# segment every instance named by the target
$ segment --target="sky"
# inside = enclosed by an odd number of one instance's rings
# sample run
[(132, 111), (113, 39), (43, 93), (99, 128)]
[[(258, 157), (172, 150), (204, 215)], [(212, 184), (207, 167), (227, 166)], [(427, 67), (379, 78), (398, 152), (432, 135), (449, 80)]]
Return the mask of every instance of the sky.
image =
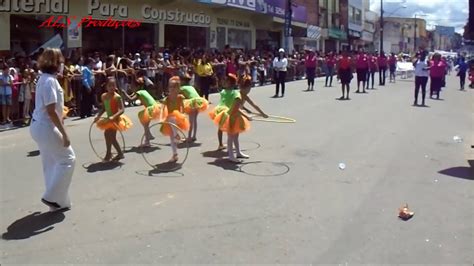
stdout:
[[(403, 0), (383, 0), (384, 10), (384, 15), (400, 17), (414, 17), (415, 14), (425, 16), (419, 17), (427, 20), (427, 27), (429, 30), (433, 29), (435, 25), (450, 26), (454, 26), (457, 32), (461, 34), (464, 32), (463, 28), (467, 21), (469, 12), (469, 0), (405, 0), (406, 8), (401, 8)], [(380, 13), (380, 0), (370, 0), (371, 6), (370, 5), (371, 10)]]

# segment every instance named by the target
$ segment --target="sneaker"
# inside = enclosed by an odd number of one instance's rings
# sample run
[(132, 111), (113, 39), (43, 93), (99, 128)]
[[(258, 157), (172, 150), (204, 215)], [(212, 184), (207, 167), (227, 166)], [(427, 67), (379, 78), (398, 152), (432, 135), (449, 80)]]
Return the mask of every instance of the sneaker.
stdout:
[(249, 155), (243, 154), (245, 153), (241, 153), (237, 155), (237, 158), (240, 159), (249, 159), (250, 158)]

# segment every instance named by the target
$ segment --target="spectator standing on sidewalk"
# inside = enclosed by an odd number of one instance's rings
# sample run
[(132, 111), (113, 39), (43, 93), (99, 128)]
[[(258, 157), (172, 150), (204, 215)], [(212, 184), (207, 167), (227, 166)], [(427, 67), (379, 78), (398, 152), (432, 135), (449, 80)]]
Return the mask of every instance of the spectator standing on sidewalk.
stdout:
[(310, 50), (309, 50), (306, 55), (305, 60), (304, 62), (306, 71), (306, 75), (308, 86), (307, 91), (313, 91), (314, 89), (314, 85), (316, 72), (317, 62), (317, 57), (314, 51)]
[(275, 94), (272, 98), (277, 98), (279, 94), (280, 88), (280, 84), (282, 90), (281, 97), (284, 97), (285, 91), (286, 74), (287, 74), (288, 61), (285, 54), (285, 50), (281, 47), (278, 52), (279, 52), (278, 56), (274, 58), (273, 62), (273, 66), (275, 74), (276, 86)]

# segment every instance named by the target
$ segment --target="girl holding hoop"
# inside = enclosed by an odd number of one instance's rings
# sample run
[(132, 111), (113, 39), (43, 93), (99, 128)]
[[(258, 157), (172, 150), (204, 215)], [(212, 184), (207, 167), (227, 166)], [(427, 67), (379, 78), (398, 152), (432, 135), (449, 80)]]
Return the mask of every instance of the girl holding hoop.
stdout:
[(188, 135), (187, 142), (196, 142), (197, 124), (197, 117), (199, 112), (205, 111), (208, 107), (208, 101), (204, 98), (200, 97), (198, 93), (194, 87), (190, 85), (191, 76), (187, 73), (186, 73), (180, 77), (181, 85), (180, 92), (186, 99), (184, 102), (184, 112), (189, 115), (190, 125), (190, 129)]
[(220, 128), (220, 121), (215, 119), (222, 113), (226, 113), (232, 106), (233, 101), (239, 93), (236, 89), (237, 82), (237, 78), (235, 74), (228, 73), (226, 78), (223, 83), (224, 89), (220, 93), (220, 102), (209, 114), (210, 117), (218, 127), (218, 139), (219, 145), (217, 150), (221, 150), (225, 149), (225, 147), (222, 140), (223, 136), (223, 132)]
[[(104, 160), (106, 162), (111, 160), (118, 161), (124, 158), (123, 152), (116, 138), (117, 130), (121, 131), (125, 131), (132, 126), (132, 122), (128, 117), (124, 115), (124, 105), (121, 96), (117, 92), (117, 87), (115, 78), (109, 77), (106, 84), (107, 92), (101, 95), (103, 107), (94, 120), (99, 129), (104, 130), (104, 134), (106, 143), (106, 154)], [(111, 148), (113, 145), (118, 154), (113, 158), (112, 158)], [(102, 113), (106, 113), (107, 117), (101, 119)]]
[[(128, 100), (134, 102), (139, 99), (144, 108), (144, 109), (138, 113), (138, 117), (144, 129), (145, 138), (144, 143), (140, 146), (146, 147), (150, 147), (150, 140), (153, 140), (154, 138), (150, 131), (149, 127), (151, 120), (161, 120), (160, 117), (166, 117), (167, 113), (164, 113), (162, 106), (157, 102), (155, 100), (149, 93), (149, 92), (142, 87), (141, 87), (130, 96), (126, 93), (124, 93)], [(139, 79), (137, 83), (141, 83)]]
[(173, 125), (177, 126), (180, 130), (185, 131), (189, 130), (189, 121), (183, 113), (184, 111), (184, 97), (180, 94), (180, 78), (174, 75), (168, 82), (169, 95), (165, 98), (163, 102), (166, 106), (168, 115), (167, 114), (166, 121), (168, 123), (163, 123), (160, 130), (162, 134), (170, 137), (170, 142), (173, 154), (171, 159), (169, 161), (170, 163), (174, 163), (178, 161), (177, 142), (181, 140), (174, 126)]

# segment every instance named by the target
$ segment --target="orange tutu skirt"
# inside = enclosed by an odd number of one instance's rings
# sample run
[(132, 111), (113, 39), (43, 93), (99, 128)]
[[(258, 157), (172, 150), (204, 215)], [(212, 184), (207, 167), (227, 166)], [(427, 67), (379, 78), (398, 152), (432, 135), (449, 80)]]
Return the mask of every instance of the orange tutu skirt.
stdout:
[(64, 119), (65, 118), (67, 117), (70, 110), (69, 109), (67, 106), (63, 106), (63, 114), (62, 114)]
[(96, 122), (97, 127), (103, 131), (112, 129), (115, 130), (121, 131), (125, 131), (132, 127), (133, 124), (131, 120), (125, 115), (121, 115), (118, 120), (119, 121), (113, 121), (107, 118), (102, 118)]
[(184, 111), (185, 113), (189, 114), (193, 111), (196, 110), (199, 112), (201, 112), (206, 111), (209, 105), (208, 101), (204, 98), (198, 97), (195, 98), (189, 99), (184, 101)]
[(216, 116), (214, 120), (214, 123), (218, 126), (221, 131), (226, 132), (229, 134), (239, 134), (248, 131), (250, 128), (250, 123), (248, 119), (242, 115), (240, 114), (231, 117), (228, 113), (229, 112), (222, 112)]
[(162, 108), (162, 104), (155, 104), (152, 106), (146, 107), (141, 111), (138, 114), (139, 119), (142, 124), (144, 124), (148, 123), (152, 120), (155, 120), (160, 118), (160, 116), (164, 118), (165, 117), (167, 116), (167, 110), (166, 108)]
[[(188, 118), (183, 114), (176, 110), (169, 114), (166, 120), (168, 122), (174, 122), (174, 123), (177, 127), (183, 131), (188, 131), (190, 127), (190, 124)], [(172, 136), (173, 134), (172, 128), (169, 124), (165, 123), (161, 126), (160, 130), (162, 134), (168, 136)]]

